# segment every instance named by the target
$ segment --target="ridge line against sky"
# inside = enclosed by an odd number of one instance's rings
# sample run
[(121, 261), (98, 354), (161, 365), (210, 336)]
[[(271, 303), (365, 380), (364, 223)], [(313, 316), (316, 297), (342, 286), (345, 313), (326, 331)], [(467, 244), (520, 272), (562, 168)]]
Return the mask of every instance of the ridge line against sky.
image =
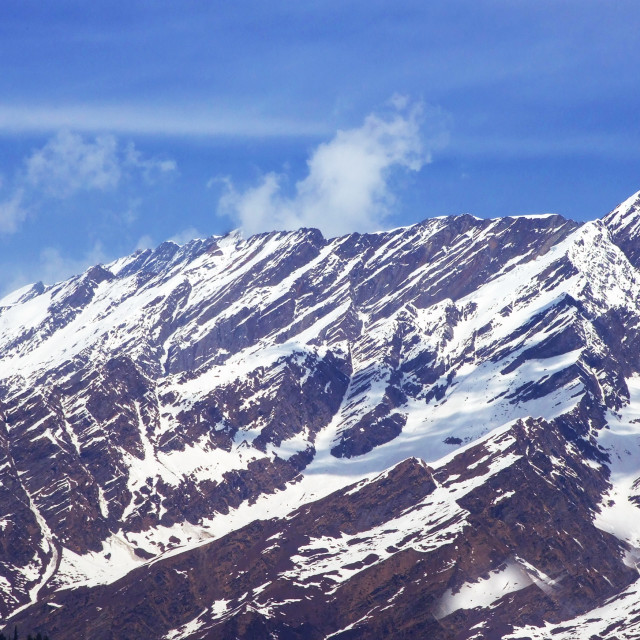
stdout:
[[(76, 0), (43, 3), (32, 0), (5, 0), (0, 9), (0, 292), (34, 280), (51, 281), (163, 240), (225, 233), (240, 222), (250, 230), (301, 224), (326, 228), (333, 215), (334, 232), (403, 226), (433, 216), (465, 213), (485, 218), (553, 211), (577, 221), (600, 217), (640, 187), (640, 93), (636, 90), (640, 67), (640, 5), (635, 1), (555, 0), (409, 1), (394, 5), (385, 0), (301, 4), (285, 0), (212, 5), (191, 1), (96, 0), (88, 6)], [(385, 130), (393, 121), (388, 100), (408, 95), (407, 105), (422, 105), (423, 117), (411, 134), (393, 138), (421, 151), (418, 158), (394, 148)], [(369, 163), (361, 173), (346, 151)], [(366, 125), (378, 117), (378, 129)]]

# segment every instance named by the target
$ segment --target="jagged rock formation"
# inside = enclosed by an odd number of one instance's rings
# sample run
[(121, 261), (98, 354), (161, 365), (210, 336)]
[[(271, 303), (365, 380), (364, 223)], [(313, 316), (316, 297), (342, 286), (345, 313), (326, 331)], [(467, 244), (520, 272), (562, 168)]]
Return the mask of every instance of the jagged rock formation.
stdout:
[(55, 637), (72, 622), (77, 638), (165, 637), (170, 638), (452, 638), (581, 637), (586, 628), (604, 637), (633, 637), (640, 525), (640, 244), (634, 232), (640, 223), (640, 192), (600, 220), (580, 225), (555, 215), (481, 220), (468, 216), (433, 219), (395, 231), (325, 240), (317, 230), (264, 234), (244, 240), (238, 233), (138, 253), (54, 286), (28, 286), (0, 301), (0, 616)]

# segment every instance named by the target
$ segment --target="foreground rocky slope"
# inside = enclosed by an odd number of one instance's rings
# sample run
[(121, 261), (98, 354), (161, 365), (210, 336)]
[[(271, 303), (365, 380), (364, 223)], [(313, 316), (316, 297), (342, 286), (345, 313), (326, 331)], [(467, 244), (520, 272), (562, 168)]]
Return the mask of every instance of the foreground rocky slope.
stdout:
[(623, 563), (624, 547), (618, 539), (576, 516), (594, 511), (606, 482), (598, 465), (587, 462), (550, 422), (528, 420), (503, 429), (433, 469), (412, 457), (380, 475), (298, 509), (284, 519), (259, 520), (214, 542), (136, 570), (112, 585), (55, 592), (14, 620), (72, 638), (170, 637), (217, 638), (332, 638), (500, 637), (515, 624), (557, 621), (585, 610), (585, 603), (617, 593), (638, 575)]
[[(536, 637), (537, 632), (577, 638), (588, 623), (603, 637), (621, 637), (638, 622), (628, 613), (637, 576), (635, 565), (640, 542), (640, 275), (637, 268), (640, 193), (600, 220), (580, 226), (557, 215), (481, 220), (469, 216), (435, 219), (396, 231), (326, 240), (315, 230), (198, 240), (181, 247), (168, 243), (50, 287), (34, 284), (0, 302), (0, 546), (0, 616), (54, 636), (72, 623), (78, 637), (249, 637), (404, 637), (465, 638)], [(610, 613), (580, 618), (598, 606)]]

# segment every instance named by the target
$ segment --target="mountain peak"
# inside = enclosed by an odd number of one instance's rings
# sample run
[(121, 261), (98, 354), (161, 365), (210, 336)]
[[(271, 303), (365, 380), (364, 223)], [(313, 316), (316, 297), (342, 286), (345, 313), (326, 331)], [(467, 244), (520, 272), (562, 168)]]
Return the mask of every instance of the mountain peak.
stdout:
[(602, 219), (611, 234), (613, 240), (623, 251), (632, 264), (636, 267), (640, 266), (640, 243), (636, 241), (640, 230), (640, 190), (621, 203)]
[(603, 221), (612, 232), (619, 232), (628, 228), (635, 221), (634, 230), (640, 220), (640, 190), (632, 195), (603, 217)]

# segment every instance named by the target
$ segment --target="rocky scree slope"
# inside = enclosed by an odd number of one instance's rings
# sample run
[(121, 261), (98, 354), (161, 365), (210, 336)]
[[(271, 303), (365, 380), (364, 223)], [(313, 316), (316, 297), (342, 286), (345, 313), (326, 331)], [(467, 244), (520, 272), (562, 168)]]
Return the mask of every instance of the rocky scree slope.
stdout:
[[(588, 624), (599, 633), (629, 633), (640, 535), (640, 277), (636, 263), (640, 193), (599, 221), (579, 225), (555, 215), (481, 220), (468, 216), (433, 219), (395, 231), (325, 240), (315, 229), (242, 238), (238, 233), (138, 253), (53, 286), (33, 285), (0, 301), (0, 616), (53, 634), (72, 622), (78, 637), (129, 637), (145, 631), (153, 637), (384, 637), (392, 628), (397, 637), (533, 637), (538, 631), (578, 638)], [(581, 617), (596, 607), (608, 614)]]

